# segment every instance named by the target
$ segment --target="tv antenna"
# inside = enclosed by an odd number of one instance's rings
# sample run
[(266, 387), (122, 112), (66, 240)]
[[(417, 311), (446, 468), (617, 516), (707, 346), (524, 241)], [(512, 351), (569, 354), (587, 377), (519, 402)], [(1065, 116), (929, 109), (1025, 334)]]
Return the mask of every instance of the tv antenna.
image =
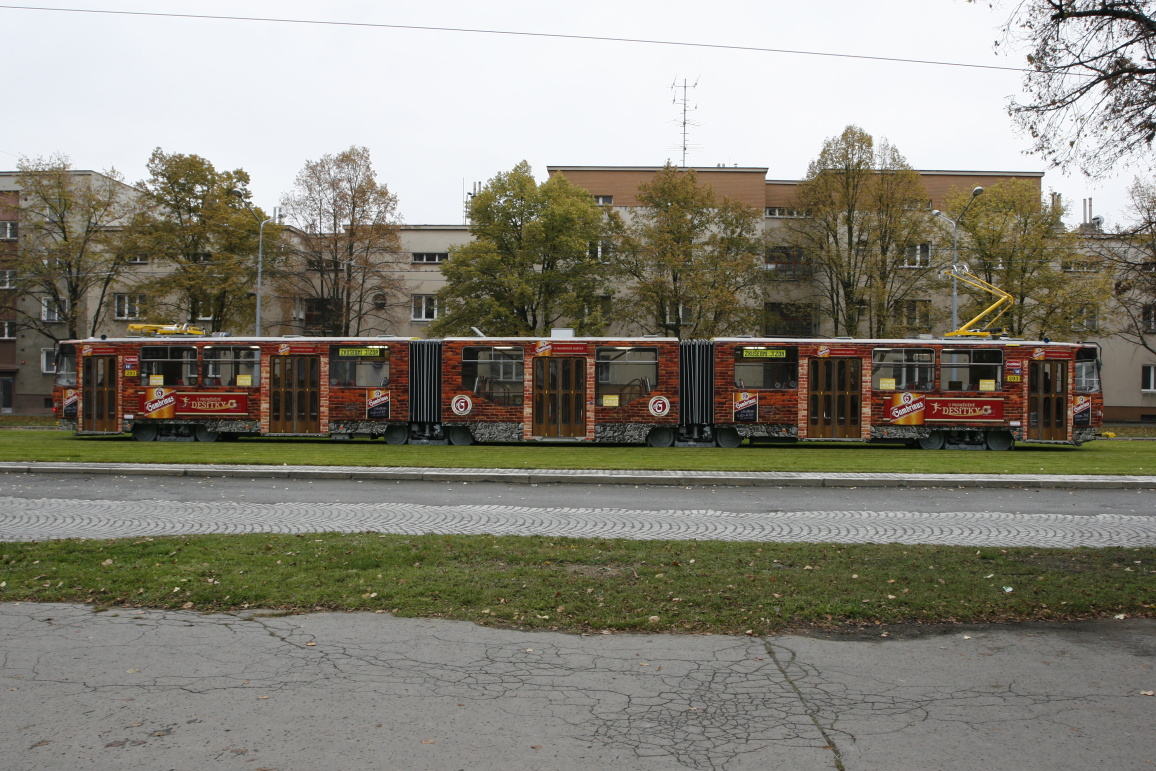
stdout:
[[(686, 167), (688, 147), (688, 130), (690, 126), (697, 125), (688, 120), (688, 112), (695, 110), (698, 106), (691, 106), (688, 97), (688, 90), (698, 87), (698, 79), (692, 84), (688, 84), (687, 79), (683, 78), (681, 86), (677, 79), (673, 82), (671, 89), (674, 94), (673, 103), (681, 106), (681, 166)], [(681, 96), (678, 94), (681, 89)]]

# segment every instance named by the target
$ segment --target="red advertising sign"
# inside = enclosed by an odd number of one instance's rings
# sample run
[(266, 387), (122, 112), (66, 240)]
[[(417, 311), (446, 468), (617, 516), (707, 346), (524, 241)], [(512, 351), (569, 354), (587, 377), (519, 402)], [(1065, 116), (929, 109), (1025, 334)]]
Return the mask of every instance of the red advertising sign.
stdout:
[(538, 356), (586, 356), (588, 353), (588, 347), (587, 343), (581, 342), (562, 342), (553, 340), (545, 341), (540, 341), (536, 344), (534, 353)]
[(366, 418), (388, 418), (390, 410), (390, 391), (382, 389), (368, 389), (366, 392)]
[(1000, 422), (1004, 420), (1004, 401), (1000, 399), (927, 397), (924, 422)]
[(859, 351), (854, 348), (845, 348), (834, 347), (824, 344), (818, 346), (816, 352), (816, 356), (822, 358), (834, 356), (855, 356), (859, 355)]
[(81, 347), (81, 355), (87, 356), (90, 355), (111, 355), (115, 354), (115, 349), (110, 346), (97, 346), (89, 344), (86, 344)]
[(225, 392), (199, 393), (180, 392), (162, 387), (148, 388), (143, 395), (141, 409), (146, 418), (167, 418), (181, 416), (245, 415), (248, 411), (248, 394)]

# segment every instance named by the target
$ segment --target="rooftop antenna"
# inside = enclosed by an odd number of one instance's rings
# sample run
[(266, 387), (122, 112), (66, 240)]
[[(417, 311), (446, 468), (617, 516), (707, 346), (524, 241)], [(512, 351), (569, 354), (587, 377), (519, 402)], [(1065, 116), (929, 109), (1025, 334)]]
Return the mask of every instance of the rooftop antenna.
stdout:
[[(691, 125), (695, 125), (688, 118), (688, 112), (697, 109), (697, 106), (690, 106), (688, 98), (688, 89), (696, 88), (698, 84), (698, 79), (690, 85), (684, 77), (680, 86), (677, 78), (672, 84), (671, 89), (674, 94), (673, 104), (681, 105), (681, 167), (686, 167), (688, 146), (688, 130)], [(681, 89), (681, 97), (678, 95)]]

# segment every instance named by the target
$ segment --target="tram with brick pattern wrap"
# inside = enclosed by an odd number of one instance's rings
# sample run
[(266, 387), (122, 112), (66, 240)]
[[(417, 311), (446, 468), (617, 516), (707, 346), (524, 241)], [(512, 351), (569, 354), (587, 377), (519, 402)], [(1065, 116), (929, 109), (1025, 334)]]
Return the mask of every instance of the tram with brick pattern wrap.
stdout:
[(893, 442), (923, 448), (1011, 449), (1018, 441), (1078, 445), (1095, 438), (1102, 426), (1099, 349), (1095, 344), (972, 338), (908, 339), (724, 338), (686, 341), (655, 337), (575, 337), (562, 330), (549, 337), (411, 339), (395, 337), (230, 337), (178, 334), (60, 342), (54, 401), (57, 418), (80, 435), (131, 434), (140, 441), (213, 441), (244, 436), (368, 437), (391, 443), (576, 442), (735, 447), (744, 442)]

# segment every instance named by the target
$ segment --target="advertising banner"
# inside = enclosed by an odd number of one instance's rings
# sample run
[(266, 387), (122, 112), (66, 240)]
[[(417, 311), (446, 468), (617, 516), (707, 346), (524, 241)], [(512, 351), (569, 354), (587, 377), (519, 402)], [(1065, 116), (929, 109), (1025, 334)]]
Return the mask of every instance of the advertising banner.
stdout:
[(733, 406), (734, 420), (737, 422), (753, 422), (757, 421), (758, 398), (758, 392), (735, 392), (733, 395)]
[(390, 391), (383, 389), (368, 389), (366, 393), (366, 417), (376, 419), (388, 418), (390, 411)]
[(142, 417), (159, 419), (180, 416), (213, 416), (246, 415), (248, 411), (248, 394), (219, 392), (209, 393), (199, 393), (179, 392), (174, 389), (159, 387), (147, 389), (142, 398)]
[(888, 416), (892, 424), (901, 425), (921, 425), (925, 422), (926, 408), (926, 395), (907, 392), (892, 395), (888, 411)]
[(1004, 403), (1003, 399), (928, 397), (926, 403), (925, 422), (1002, 422), (1004, 418)]

